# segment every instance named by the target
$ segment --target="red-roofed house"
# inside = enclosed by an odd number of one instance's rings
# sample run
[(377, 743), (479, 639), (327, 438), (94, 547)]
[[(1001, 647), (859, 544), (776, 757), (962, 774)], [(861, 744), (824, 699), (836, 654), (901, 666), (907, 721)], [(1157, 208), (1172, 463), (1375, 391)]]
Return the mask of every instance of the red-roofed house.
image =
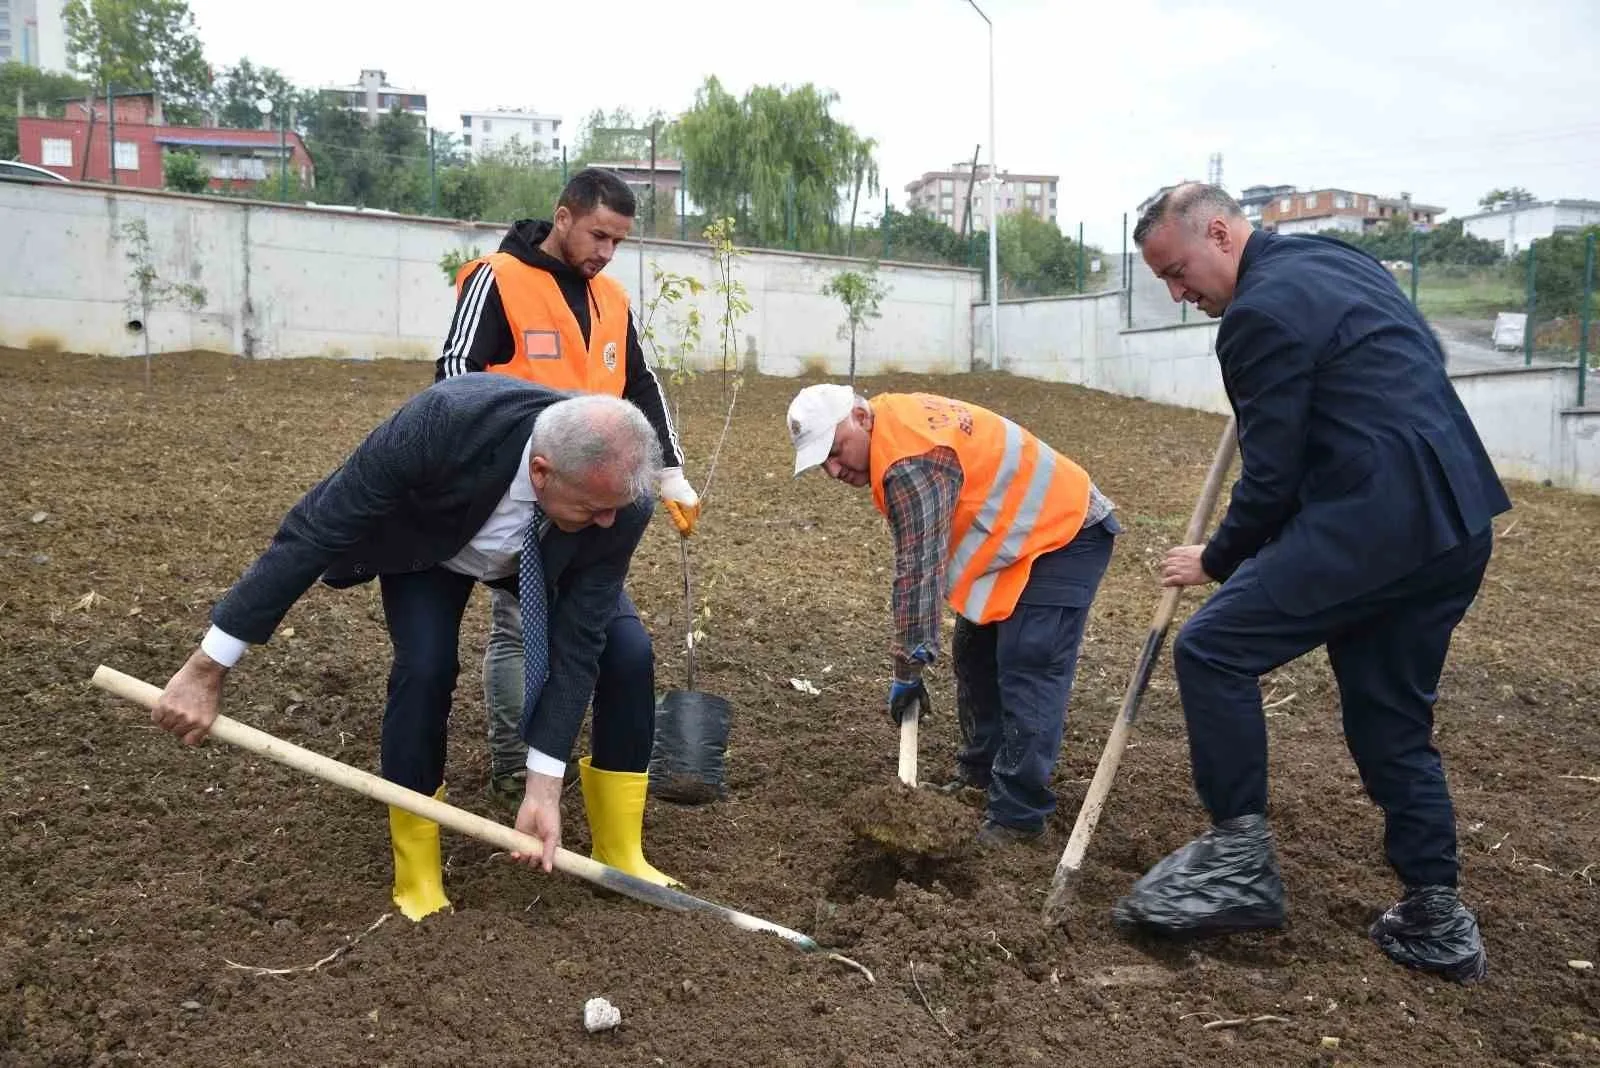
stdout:
[(92, 117), (81, 99), (69, 103), (65, 118), (18, 117), (19, 155), (22, 161), (46, 168), (73, 181), (110, 182), (135, 188), (160, 189), (164, 183), (164, 157), (167, 151), (188, 150), (198, 154), (210, 176), (212, 189), (242, 188), (279, 177), (280, 161), (287, 155), (289, 169), (303, 187), (314, 186), (314, 165), (299, 135), (293, 131), (260, 130), (164, 125), (159, 99), (151, 92), (119, 94), (115, 97), (115, 178), (109, 170), (114, 151), (108, 149), (113, 117), (103, 97), (94, 101)]

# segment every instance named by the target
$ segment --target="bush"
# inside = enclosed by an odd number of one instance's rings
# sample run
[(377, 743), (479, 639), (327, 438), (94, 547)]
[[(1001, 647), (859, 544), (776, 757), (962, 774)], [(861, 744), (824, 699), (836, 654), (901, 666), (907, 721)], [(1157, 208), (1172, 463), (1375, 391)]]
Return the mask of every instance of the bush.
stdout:
[(183, 150), (168, 152), (164, 159), (164, 181), (166, 189), (180, 192), (194, 194), (206, 192), (210, 185), (210, 177), (200, 156), (192, 151)]
[[(1539, 316), (1575, 316), (1581, 312), (1584, 291), (1585, 245), (1589, 234), (1600, 234), (1600, 225), (1581, 232), (1559, 234), (1533, 242), (1536, 301), (1536, 311)], [(1529, 253), (1525, 251), (1517, 256), (1508, 269), (1511, 280), (1526, 285)]]

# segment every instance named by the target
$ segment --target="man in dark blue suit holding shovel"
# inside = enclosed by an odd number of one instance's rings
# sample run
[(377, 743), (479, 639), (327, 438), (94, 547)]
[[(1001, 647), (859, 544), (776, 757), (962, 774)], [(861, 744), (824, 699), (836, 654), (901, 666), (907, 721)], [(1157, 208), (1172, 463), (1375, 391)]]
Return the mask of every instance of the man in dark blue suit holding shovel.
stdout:
[(1511, 505), (1445, 372), (1442, 351), (1426, 322), (1376, 260), (1336, 239), (1255, 232), (1231, 197), (1217, 187), (1187, 183), (1163, 195), (1140, 219), (1134, 234), (1145, 260), (1177, 300), (1190, 302), (1221, 322), (1215, 348), (1237, 424), (1242, 468), (1225, 515), (1208, 544), (1174, 547), (1163, 562), (1164, 585), (1223, 584), (1183, 627), (1172, 652), (1189, 735), (1194, 782), (1215, 826), (1153, 867), (1113, 911), (1118, 924), (1172, 933), (1278, 927), (1284, 920), (1284, 892), (1267, 823), (1266, 735), (1258, 680), (1263, 674), (1324, 644), (1338, 682), (1346, 740), (1369, 795), (1384, 810), (1386, 857), (1404, 885), (1404, 895), (1371, 926), (1370, 935), (1393, 960), (1465, 982), (1483, 977), (1486, 960), (1476, 920), (1459, 899), (1454, 814), (1439, 754), (1432, 744), (1433, 704), (1452, 633), (1476, 596), (1492, 551), (1492, 518)]

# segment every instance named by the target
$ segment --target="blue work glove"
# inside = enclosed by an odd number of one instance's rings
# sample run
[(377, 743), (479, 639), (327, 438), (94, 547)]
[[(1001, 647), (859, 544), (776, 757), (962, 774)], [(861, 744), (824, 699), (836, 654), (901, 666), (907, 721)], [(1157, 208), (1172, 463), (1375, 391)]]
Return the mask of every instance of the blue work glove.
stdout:
[(891, 685), (888, 702), (890, 718), (897, 727), (901, 722), (905, 711), (916, 707), (919, 719), (928, 717), (932, 711), (931, 701), (921, 677), (923, 667), (934, 660), (934, 654), (923, 645), (919, 645), (909, 656), (896, 654), (894, 666), (894, 680)]
[(900, 725), (906, 711), (915, 709), (919, 718), (926, 718), (931, 710), (931, 704), (925, 686), (920, 676), (912, 680), (894, 680), (891, 685), (888, 702), (890, 718), (895, 725)]

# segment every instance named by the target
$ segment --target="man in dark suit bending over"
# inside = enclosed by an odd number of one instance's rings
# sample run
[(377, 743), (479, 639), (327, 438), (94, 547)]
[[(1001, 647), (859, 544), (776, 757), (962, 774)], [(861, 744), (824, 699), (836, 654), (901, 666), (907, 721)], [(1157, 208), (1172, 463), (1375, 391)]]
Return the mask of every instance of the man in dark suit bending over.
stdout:
[(1511, 505), (1444, 370), (1444, 355), (1426, 322), (1378, 262), (1336, 239), (1255, 232), (1235, 202), (1217, 187), (1187, 183), (1163, 195), (1138, 222), (1134, 241), (1173, 296), (1221, 320), (1215, 351), (1236, 418), (1242, 468), (1226, 512), (1208, 544), (1174, 547), (1163, 561), (1166, 586), (1223, 583), (1180, 631), (1173, 652), (1198, 792), (1214, 828), (1156, 865), (1114, 909), (1118, 923), (1172, 932), (1281, 926), (1284, 916), (1283, 889), (1267, 824), (1267, 744), (1258, 677), (1324, 644), (1340, 690), (1344, 735), (1368, 793), (1385, 814), (1386, 857), (1404, 884), (1404, 896), (1372, 925), (1369, 934), (1392, 959), (1464, 982), (1483, 977), (1486, 961), (1475, 917), (1460, 901), (1454, 814), (1439, 755), (1431, 740), (1434, 699), (1451, 636), (1478, 591), (1492, 548), (1491, 518)]
[[(202, 740), (218, 713), (224, 677), (249, 644), (265, 642), (297, 599), (318, 579), (340, 589), (378, 578), (394, 653), (382, 730), (382, 775), (400, 785), (442, 798), (447, 721), (457, 675), (459, 623), (475, 582), (516, 590), (523, 619), (525, 695), (520, 731), (529, 748), (529, 772), (515, 826), (542, 840), (542, 853), (519, 858), (551, 870), (561, 835), (560, 800), (564, 771), (597, 679), (599, 655), (634, 551), (649, 520), (663, 460), (655, 432), (635, 405), (607, 394), (575, 396), (499, 375), (469, 375), (442, 381), (410, 399), (290, 510), (267, 549), (212, 611), (213, 628), (165, 688), (151, 718), (192, 745)], [(414, 921), (445, 906), (437, 824), (390, 807), (395, 903)], [(668, 880), (643, 859), (638, 821), (619, 829), (617, 819), (589, 811), (596, 847), (613, 866), (660, 883)], [(650, 724), (596, 722), (592, 732), (599, 766), (611, 750), (651, 746)]]

